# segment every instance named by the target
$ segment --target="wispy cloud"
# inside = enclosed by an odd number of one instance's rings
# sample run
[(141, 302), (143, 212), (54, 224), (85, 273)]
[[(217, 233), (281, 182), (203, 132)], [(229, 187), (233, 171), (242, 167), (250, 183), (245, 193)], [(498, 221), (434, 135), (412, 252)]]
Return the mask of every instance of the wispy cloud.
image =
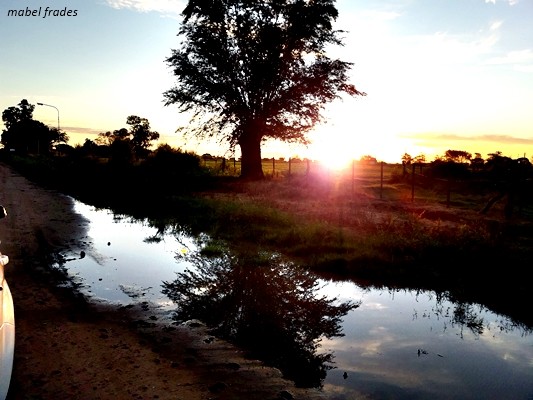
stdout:
[(91, 135), (97, 135), (105, 130), (99, 130), (91, 128), (74, 126), (63, 126), (62, 125), (61, 130), (67, 132), (67, 134), (70, 133), (86, 134)]
[(178, 17), (186, 5), (186, 0), (104, 0), (108, 5), (116, 9), (130, 9), (141, 12), (152, 12), (150, 11), (158, 12), (167, 16)]
[[(503, 1), (507, 2), (510, 6), (513, 6), (519, 3), (520, 0), (501, 0)], [(485, 0), (485, 4), (486, 3), (496, 4), (497, 0), (489, 0)], [(498, 0), (499, 2), (500, 0)]]
[(525, 72), (533, 72), (533, 50), (529, 49), (523, 49), (525, 50), (512, 51), (502, 56), (490, 58), (487, 62), (488, 65), (511, 65), (515, 70)]
[(490, 29), (492, 31), (497, 31), (502, 26), (503, 22), (504, 21), (496, 21), (491, 24)]
[(505, 144), (524, 144), (529, 145), (533, 144), (533, 138), (516, 137), (508, 135), (498, 135), (492, 134), (469, 136), (465, 135), (449, 134), (417, 134), (413, 135), (402, 135), (403, 138), (442, 141), (457, 141), (480, 142), (489, 142)]

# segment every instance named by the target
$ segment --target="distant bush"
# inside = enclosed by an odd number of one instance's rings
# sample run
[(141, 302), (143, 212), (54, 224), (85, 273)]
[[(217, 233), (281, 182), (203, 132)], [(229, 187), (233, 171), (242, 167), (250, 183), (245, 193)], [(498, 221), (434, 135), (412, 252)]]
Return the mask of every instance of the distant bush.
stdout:
[(471, 172), (468, 164), (464, 163), (459, 163), (452, 161), (435, 160), (430, 164), (426, 174), (427, 175), (433, 178), (450, 179), (460, 180), (469, 178), (471, 176)]
[(166, 144), (162, 144), (144, 161), (144, 166), (154, 172), (160, 172), (164, 174), (170, 173), (174, 173), (190, 175), (195, 175), (202, 174), (203, 170), (200, 165), (200, 157), (193, 153), (185, 152), (180, 149), (175, 149)]

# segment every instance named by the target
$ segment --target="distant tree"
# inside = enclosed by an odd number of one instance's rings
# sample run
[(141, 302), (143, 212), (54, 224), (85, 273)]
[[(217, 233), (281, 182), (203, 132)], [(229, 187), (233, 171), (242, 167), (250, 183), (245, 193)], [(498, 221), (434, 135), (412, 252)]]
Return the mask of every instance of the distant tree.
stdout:
[(463, 163), (467, 163), (472, 157), (471, 153), (465, 151), (455, 150), (447, 150), (445, 154), (445, 160), (450, 162)]
[(482, 170), (484, 165), (485, 161), (482, 157), (480, 153), (475, 153), (475, 157), (470, 160), (471, 165), (473, 170), (475, 171), (479, 171)]
[(149, 153), (149, 149), (153, 141), (156, 141), (160, 136), (158, 132), (151, 130), (149, 122), (147, 119), (132, 115), (127, 118), (127, 124), (131, 126), (129, 132), (131, 139), (132, 147), (134, 152), (137, 157), (145, 157)]
[(106, 146), (110, 146), (117, 140), (130, 140), (130, 134), (126, 128), (122, 128), (111, 132), (112, 131), (103, 132), (99, 133), (95, 141), (99, 145)]
[(63, 156), (72, 154), (75, 150), (76, 149), (72, 146), (65, 143), (62, 143), (55, 146), (55, 148), (56, 154), (61, 155)]
[(24, 99), (15, 107), (10, 107), (3, 111), (2, 115), (2, 119), (6, 128), (3, 131), (1, 141), (5, 148), (17, 150), (16, 152), (45, 154), (49, 153), (54, 146), (61, 143), (65, 143), (69, 140), (67, 134), (55, 128), (51, 128), (39, 121), (33, 120), (33, 113), (35, 106)]
[(402, 164), (408, 165), (412, 163), (413, 159), (412, 156), (405, 152), (401, 159), (402, 160)]
[(90, 139), (86, 138), (83, 144), (75, 146), (75, 154), (84, 157), (109, 157), (110, 152), (109, 150), (109, 146), (105, 145), (98, 144), (97, 142)]
[(166, 61), (178, 79), (177, 85), (164, 93), (166, 105), (177, 104), (181, 111), (192, 111), (193, 115), (187, 131), (200, 138), (217, 136), (228, 141), (231, 149), (239, 145), (242, 154), (241, 177), (258, 180), (264, 177), (261, 160), (261, 143), (269, 137), (289, 142), (307, 143), (306, 133), (322, 120), (321, 113), (325, 105), (339, 96), (342, 91), (352, 96), (365, 95), (347, 82), (351, 63), (329, 58), (324, 50), (331, 45), (343, 45), (337, 31), (333, 30), (332, 23), (339, 16), (333, 0), (301, 1), (290, 0), (208, 1), (190, 0), (182, 14), (183, 20), (179, 34), (182, 38), (180, 49), (174, 51)]
[(89, 154), (95, 153), (95, 151), (98, 145), (93, 141), (87, 138), (86, 138), (82, 146), (81, 147)]
[(509, 157), (503, 155), (501, 151), (498, 151), (493, 153), (489, 153), (485, 165), (485, 170), (493, 180), (508, 180), (511, 169), (512, 170), (511, 166), (513, 165), (513, 159)]
[[(96, 139), (96, 144), (112, 147), (116, 141), (128, 142), (131, 149), (137, 158), (146, 157), (149, 152), (149, 148), (155, 140), (159, 139), (159, 133), (151, 130), (149, 122), (146, 118), (142, 118), (137, 116), (132, 115), (127, 118), (126, 123), (130, 126), (129, 130), (126, 128), (119, 129), (112, 132), (110, 131), (100, 133)], [(123, 149), (120, 151), (125, 151), (126, 147), (124, 144), (118, 144), (114, 147)]]
[(426, 161), (426, 156), (423, 154), (418, 154), (413, 160), (414, 163), (425, 163)]
[(364, 155), (360, 158), (360, 162), (364, 163), (365, 164), (375, 164), (377, 163), (377, 159), (375, 157), (368, 155)]

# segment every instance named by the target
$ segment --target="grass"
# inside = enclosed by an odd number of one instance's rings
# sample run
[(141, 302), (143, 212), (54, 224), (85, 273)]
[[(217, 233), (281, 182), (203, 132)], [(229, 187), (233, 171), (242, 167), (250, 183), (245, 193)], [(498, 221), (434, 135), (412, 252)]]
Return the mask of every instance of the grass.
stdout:
[[(446, 254), (453, 247), (460, 249), (468, 243), (478, 247), (483, 242), (490, 244), (490, 232), (474, 220), (468, 223), (459, 221), (454, 213), (445, 210), (433, 211), (430, 219), (425, 217), (428, 204), (414, 204), (395, 201), (381, 201), (371, 196), (367, 187), (352, 195), (346, 189), (331, 182), (311, 181), (301, 178), (293, 181), (267, 181), (230, 185), (223, 191), (215, 193), (204, 193), (203, 198), (211, 212), (213, 223), (211, 230), (215, 236), (237, 243), (248, 242), (250, 237), (257, 246), (279, 249), (285, 254), (311, 266), (321, 268), (334, 260), (353, 272), (362, 265), (372, 263), (406, 265), (427, 262), (426, 258), (442, 248)], [(406, 189), (399, 184), (395, 189), (401, 199)]]

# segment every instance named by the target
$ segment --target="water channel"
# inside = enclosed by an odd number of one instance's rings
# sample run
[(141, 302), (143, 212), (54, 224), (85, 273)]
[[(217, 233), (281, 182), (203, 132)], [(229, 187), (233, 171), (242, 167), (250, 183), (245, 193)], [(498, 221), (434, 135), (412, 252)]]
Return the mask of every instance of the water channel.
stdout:
[[(278, 337), (272, 344), (259, 340), (268, 355), (281, 342), (292, 347), (290, 361), (280, 361), (284, 366), (298, 370), (311, 379), (300, 384), (318, 386), (331, 399), (533, 399), (533, 333), (531, 329), (514, 324), (504, 316), (497, 315), (476, 304), (455, 304), (431, 292), (362, 287), (350, 282), (332, 282), (320, 279), (291, 265), (280, 262), (272, 255), (255, 257), (253, 262), (244, 263), (225, 253), (216, 257), (204, 257), (200, 251), (206, 238), (191, 237), (181, 232), (162, 232), (144, 222), (116, 216), (109, 210), (99, 210), (75, 200), (75, 211), (88, 220), (88, 251), (82, 256), (72, 258), (64, 265), (69, 274), (81, 283), (84, 292), (96, 299), (122, 304), (149, 301), (172, 313), (176, 308), (175, 302), (183, 301), (180, 311), (183, 317), (199, 317), (228, 312), (219, 322), (223, 333), (244, 337), (236, 331), (245, 309), (255, 301), (259, 304), (248, 314), (264, 323), (259, 329), (247, 331), (245, 336), (270, 329), (269, 335)], [(288, 297), (298, 303), (298, 307), (286, 305)], [(263, 268), (248, 268), (253, 263), (260, 263)], [(265, 320), (271, 321), (273, 328), (264, 326)], [(288, 365), (301, 360), (305, 365)], [(298, 374), (286, 373), (298, 381)], [(299, 331), (291, 336), (290, 327)], [(263, 310), (267, 315), (256, 316)]]

